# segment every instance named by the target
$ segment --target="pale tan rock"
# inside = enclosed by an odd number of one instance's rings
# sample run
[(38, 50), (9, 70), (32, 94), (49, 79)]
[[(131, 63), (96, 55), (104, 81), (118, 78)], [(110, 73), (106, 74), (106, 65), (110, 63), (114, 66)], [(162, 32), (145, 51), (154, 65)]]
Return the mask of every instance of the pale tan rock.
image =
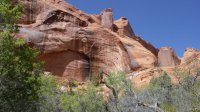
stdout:
[(189, 48), (185, 49), (185, 51), (183, 57), (181, 59), (181, 64), (185, 64), (192, 63), (190, 62), (197, 60), (195, 59), (199, 59), (200, 61), (200, 51), (197, 49), (192, 48)]
[(151, 79), (156, 78), (161, 76), (162, 74), (167, 73), (169, 77), (170, 77), (173, 84), (177, 84), (178, 83), (178, 79), (177, 78), (174, 74), (175, 67), (154, 67), (156, 68), (145, 69), (147, 70), (136, 71), (132, 73), (129, 74), (129, 79), (131, 79), (135, 87), (139, 88), (140, 89), (145, 87), (148, 86), (151, 80)]
[(124, 46), (128, 52), (129, 55), (131, 60), (131, 66), (133, 70), (135, 70), (139, 68), (142, 69), (151, 68), (156, 66), (157, 62), (157, 58), (155, 54), (149, 50), (144, 47), (141, 43), (137, 41), (132, 38), (128, 38), (129, 37), (125, 38), (121, 38), (121, 42), (125, 45)]
[(150, 51), (156, 56), (158, 56), (158, 52), (159, 50), (155, 47), (149, 42), (148, 42), (142, 38), (138, 36), (134, 35), (136, 36), (131, 37), (136, 41), (137, 41), (143, 46)]
[(131, 37), (135, 35), (131, 26), (130, 25), (130, 24), (127, 18), (123, 17), (122, 17), (118, 20), (114, 21), (114, 25), (117, 27), (115, 28), (116, 32), (117, 32), (121, 35), (125, 35), (129, 37)]
[(158, 56), (158, 63), (160, 67), (165, 67), (172, 66), (173, 67), (180, 64), (180, 60), (174, 51), (171, 47), (162, 47), (159, 49)]
[(104, 27), (109, 29), (113, 29), (113, 10), (110, 8), (106, 9), (101, 12), (101, 25)]

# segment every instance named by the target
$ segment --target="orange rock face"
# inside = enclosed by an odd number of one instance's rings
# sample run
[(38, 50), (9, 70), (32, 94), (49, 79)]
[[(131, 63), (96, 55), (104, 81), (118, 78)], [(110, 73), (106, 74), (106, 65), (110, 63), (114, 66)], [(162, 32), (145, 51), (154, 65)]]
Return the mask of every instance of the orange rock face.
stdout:
[[(79, 11), (75, 9), (66, 3), (59, 5), (59, 3), (52, 3), (48, 1), (39, 1), (49, 8), (43, 10), (38, 14), (36, 18), (35, 23), (27, 25), (21, 24), (20, 32), (19, 34), (28, 42), (32, 43), (37, 48), (41, 51), (40, 59), (45, 62), (45, 67), (46, 71), (51, 72), (56, 75), (62, 78), (67, 79), (73, 79), (81, 82), (87, 80), (92, 75), (98, 74), (101, 70), (107, 73), (110, 71), (119, 70), (124, 71), (128, 73), (131, 70), (130, 65), (130, 59), (127, 52), (119, 38), (114, 34), (112, 32), (109, 27), (103, 26), (108, 22), (104, 22), (102, 28), (102, 23), (99, 23), (92, 19), (93, 17)], [(106, 20), (111, 18), (109, 14), (107, 19), (105, 14), (105, 18), (100, 18)], [(73, 9), (74, 10), (69, 10), (69, 7)], [(53, 7), (52, 10), (50, 7)], [(55, 7), (58, 5), (59, 7)], [(107, 9), (106, 12), (107, 15)]]
[(60, 78), (75, 79), (80, 82), (89, 79), (90, 65), (90, 61), (88, 57), (82, 54), (76, 52), (70, 51), (62, 51), (64, 52), (53, 53), (45, 54), (40, 57), (41, 60), (45, 61), (45, 67), (46, 71), (48, 71), (59, 76)]
[(135, 35), (131, 26), (130, 25), (130, 24), (127, 18), (123, 17), (118, 20), (114, 21), (115, 29), (117, 33), (118, 31), (118, 34), (123, 35), (127, 35), (125, 36), (131, 37)]
[[(143, 70), (149, 70), (159, 65), (163, 67), (173, 67), (180, 64), (180, 60), (176, 55), (172, 48), (162, 48), (159, 50), (149, 43), (140, 37), (136, 36), (127, 19), (123, 17), (118, 20), (114, 21), (112, 15), (113, 17), (112, 9), (107, 9), (101, 12), (101, 14), (92, 15), (85, 13), (62, 0), (35, 0), (35, 2), (24, 0), (12, 0), (15, 1), (21, 2), (26, 6), (19, 22), (20, 30), (18, 36), (23, 37), (27, 43), (31, 43), (33, 47), (37, 48), (41, 51), (39, 58), (45, 62), (45, 69), (47, 72), (51, 72), (64, 80), (67, 79), (73, 79), (82, 82), (86, 81), (92, 76), (97, 74), (102, 71), (106, 73), (113, 71), (123, 71), (128, 74), (137, 73), (132, 75), (137, 83), (139, 85), (150, 80), (151, 76), (147, 74), (140, 75)], [(187, 50), (184, 56), (181, 60), (182, 64), (188, 59), (197, 55), (200, 51), (192, 50)]]
[(183, 56), (181, 60), (181, 64), (186, 64), (191, 62), (195, 60), (195, 59), (199, 59), (200, 61), (200, 51), (196, 49), (192, 48), (187, 48), (185, 51)]
[(158, 53), (158, 63), (160, 67), (168, 67), (172, 66), (173, 67), (180, 64), (180, 60), (174, 51), (171, 47), (164, 47), (160, 48), (160, 49)]
[(127, 37), (125, 38), (121, 38), (121, 42), (125, 45), (124, 46), (126, 49), (130, 58), (131, 62), (131, 68), (134, 70), (141, 69), (145, 69), (155, 67), (157, 62), (157, 58), (155, 54), (149, 50), (144, 47), (141, 43), (137, 41), (132, 38)]
[(106, 28), (111, 29), (113, 29), (113, 13), (112, 9), (108, 8), (110, 9), (104, 9), (106, 10), (102, 11), (101, 16), (101, 25)]

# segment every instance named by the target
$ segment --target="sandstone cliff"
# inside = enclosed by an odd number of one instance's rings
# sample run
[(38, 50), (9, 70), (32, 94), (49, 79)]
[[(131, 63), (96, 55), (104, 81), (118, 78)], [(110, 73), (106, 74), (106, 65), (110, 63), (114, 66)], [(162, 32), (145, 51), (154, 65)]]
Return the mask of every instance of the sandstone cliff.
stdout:
[(130, 75), (135, 82), (139, 84), (149, 81), (153, 73), (161, 69), (164, 70), (168, 67), (172, 67), (180, 66), (185, 63), (190, 63), (192, 58), (196, 58), (199, 59), (199, 51), (194, 49), (187, 49), (182, 60), (178, 57), (171, 47), (164, 47), (159, 50), (151, 44), (135, 34), (127, 18), (123, 17), (118, 20), (113, 20), (113, 14), (110, 8), (106, 9), (99, 14), (88, 14), (78, 9), (62, 0), (35, 0), (31, 1), (25, 0), (15, 0), (15, 1), (24, 3), (25, 8), (21, 18), (18, 23), (21, 28), (18, 36), (23, 38), (30, 44), (37, 48), (41, 51), (39, 58), (45, 62), (45, 67), (46, 71), (51, 72), (63, 79), (73, 79), (81, 82), (86, 80), (102, 71), (106, 73), (117, 70), (123, 71)]

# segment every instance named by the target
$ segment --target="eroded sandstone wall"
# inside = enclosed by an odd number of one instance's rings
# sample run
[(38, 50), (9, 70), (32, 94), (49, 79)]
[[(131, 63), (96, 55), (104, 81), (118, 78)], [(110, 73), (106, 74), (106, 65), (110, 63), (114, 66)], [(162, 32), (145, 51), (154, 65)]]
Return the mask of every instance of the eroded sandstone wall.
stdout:
[[(41, 51), (40, 59), (45, 62), (45, 70), (54, 74), (64, 79), (73, 79), (81, 82), (86, 80), (92, 75), (98, 74), (101, 70), (107, 73), (111, 71), (122, 70), (120, 71), (130, 72), (130, 64), (129, 57), (126, 50), (123, 45), (119, 38), (112, 34), (112, 31), (107, 29), (107, 27), (102, 28), (102, 27), (98, 22), (94, 23), (89, 19), (88, 21), (88, 15), (84, 16), (83, 17), (84, 13), (80, 14), (73, 12), (78, 10), (63, 10), (63, 7), (52, 8), (54, 9), (48, 8), (42, 11), (38, 14), (36, 18), (35, 23), (26, 25), (27, 24), (20, 24), (21, 27), (18, 35), (24, 38), (27, 42), (32, 44)], [(55, 4), (48, 3), (47, 1), (47, 5), (51, 5), (48, 7), (53, 7)], [(68, 4), (62, 5), (64, 6)]]
[[(151, 44), (135, 34), (127, 18), (122, 17), (121, 19), (114, 21), (112, 9), (106, 9), (99, 14), (88, 14), (78, 9), (62, 0), (14, 0), (22, 3), (26, 6), (19, 22), (20, 30), (17, 36), (25, 39), (27, 43), (40, 50), (40, 59), (45, 62), (45, 70), (59, 76), (59, 78), (63, 80), (68, 79), (73, 79), (81, 82), (86, 80), (102, 71), (106, 74), (111, 71), (123, 71), (128, 74), (134, 73), (133, 76), (137, 78), (136, 74), (142, 73), (139, 71), (148, 70), (159, 66), (160, 67), (172, 67), (180, 65), (180, 59), (176, 55), (172, 48), (162, 48), (159, 50)], [(181, 61), (181, 63), (199, 53), (199, 51), (189, 50), (188, 49)], [(145, 78), (142, 78), (143, 82), (145, 82)], [(145, 74), (145, 76), (149, 74)]]
[(159, 49), (158, 56), (158, 63), (160, 67), (171, 67), (169, 66), (174, 67), (180, 64), (180, 60), (174, 51), (171, 47), (163, 47)]

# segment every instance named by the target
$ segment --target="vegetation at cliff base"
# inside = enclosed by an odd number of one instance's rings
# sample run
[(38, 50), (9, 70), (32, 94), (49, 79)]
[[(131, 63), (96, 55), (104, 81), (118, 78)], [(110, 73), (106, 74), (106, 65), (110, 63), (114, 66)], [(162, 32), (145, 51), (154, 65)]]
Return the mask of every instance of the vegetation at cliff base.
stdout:
[[(182, 80), (179, 84), (173, 84), (170, 77), (167, 73), (163, 73), (160, 77), (153, 78), (150, 82), (149, 86), (141, 90), (137, 90), (129, 79), (126, 78), (126, 74), (122, 72), (110, 72), (108, 76), (104, 83), (100, 83), (97, 85), (91, 81), (90, 81), (85, 84), (81, 86), (72, 86), (64, 90), (58, 89), (63, 86), (55, 82), (55, 78), (50, 75), (43, 77), (43, 83), (46, 83), (42, 92), (45, 99), (41, 106), (43, 108), (43, 112), (47, 112), (53, 110), (53, 112), (113, 112), (200, 112), (200, 81), (199, 77), (200, 73), (199, 71), (196, 76), (191, 76), (189, 75)], [(109, 96), (105, 96), (105, 92), (104, 95), (102, 88), (106, 88), (109, 89)], [(67, 85), (70, 86), (69, 82)]]
[(75, 81), (66, 81), (62, 83), (58, 82), (54, 75), (45, 73), (41, 62), (37, 59), (39, 52), (35, 49), (30, 47), (23, 40), (16, 37), (15, 34), (19, 31), (16, 22), (19, 18), (23, 8), (20, 4), (14, 5), (8, 0), (1, 0), (0, 3), (0, 72), (0, 112), (200, 112), (200, 69), (196, 69), (194, 76), (189, 73), (183, 74), (183, 70), (176, 72), (176, 76), (182, 76), (178, 82), (178, 84), (174, 84), (167, 73), (163, 73), (158, 77), (154, 77), (150, 82), (149, 86), (141, 90), (137, 90), (133, 83), (124, 72), (115, 71), (108, 73), (106, 79), (103, 81), (99, 81), (98, 76), (84, 84), (79, 84)]

